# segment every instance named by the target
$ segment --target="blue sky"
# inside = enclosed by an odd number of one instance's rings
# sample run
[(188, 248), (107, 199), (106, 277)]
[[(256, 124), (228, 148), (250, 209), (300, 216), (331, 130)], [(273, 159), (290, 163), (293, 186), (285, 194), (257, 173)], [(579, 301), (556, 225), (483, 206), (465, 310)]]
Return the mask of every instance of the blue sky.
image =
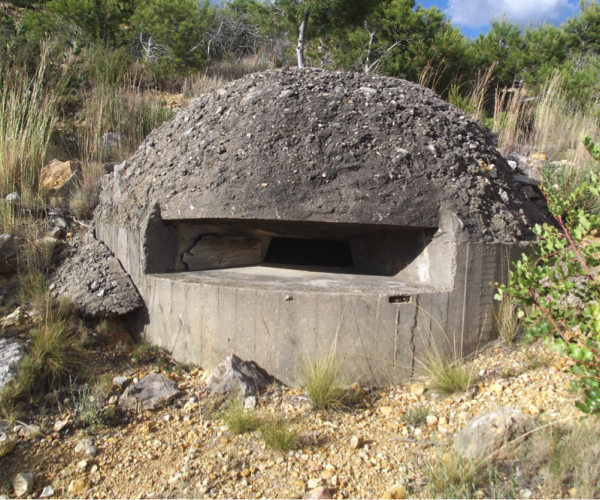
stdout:
[(436, 6), (446, 13), (453, 23), (462, 29), (463, 33), (470, 37), (475, 37), (481, 32), (485, 33), (489, 28), (492, 19), (500, 19), (505, 13), (509, 20), (515, 21), (523, 25), (530, 23), (545, 23), (558, 25), (577, 12), (578, 0), (420, 0), (416, 1), (426, 7)]

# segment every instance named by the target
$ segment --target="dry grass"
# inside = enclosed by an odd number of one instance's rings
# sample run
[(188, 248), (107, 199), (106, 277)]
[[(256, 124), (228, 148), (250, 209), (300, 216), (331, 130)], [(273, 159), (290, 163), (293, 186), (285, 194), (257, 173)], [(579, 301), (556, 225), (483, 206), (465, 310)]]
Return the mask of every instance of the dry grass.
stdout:
[[(49, 67), (51, 63), (49, 45), (42, 48), (40, 60), (33, 76), (29, 76), (25, 67), (15, 62), (0, 61), (0, 195), (4, 196), (13, 191), (18, 191), (25, 197), (37, 193), (39, 174), (44, 164), (50, 140), (59, 118), (59, 109), (63, 91), (66, 85), (66, 70), (61, 74), (50, 74)], [(68, 68), (68, 60), (63, 67)]]
[(525, 90), (511, 92), (506, 89), (496, 92), (493, 131), (499, 133), (499, 146), (504, 155), (514, 150), (525, 150), (531, 153), (546, 153), (551, 160), (565, 159), (580, 167), (584, 166), (590, 157), (578, 138), (582, 134), (593, 137), (600, 137), (600, 125), (593, 111), (593, 106), (585, 107), (576, 107), (566, 99), (562, 79), (557, 73), (532, 100), (526, 100), (527, 94)]
[(323, 410), (340, 408), (342, 405), (342, 399), (344, 395), (344, 390), (342, 386), (341, 373), (341, 363), (333, 352), (323, 357), (307, 360), (304, 364), (301, 371), (301, 380), (309, 397), (317, 408)]
[(511, 346), (519, 335), (521, 328), (517, 313), (517, 309), (513, 301), (506, 297), (504, 297), (500, 303), (495, 314), (496, 327), (500, 338), (509, 346)]
[(183, 84), (183, 92), (186, 98), (196, 97), (202, 94), (212, 92), (222, 87), (226, 84), (234, 80), (241, 78), (246, 75), (275, 68), (272, 60), (267, 57), (261, 56), (253, 56), (245, 58), (231, 61), (225, 61), (213, 64), (202, 73), (191, 77), (186, 78)]

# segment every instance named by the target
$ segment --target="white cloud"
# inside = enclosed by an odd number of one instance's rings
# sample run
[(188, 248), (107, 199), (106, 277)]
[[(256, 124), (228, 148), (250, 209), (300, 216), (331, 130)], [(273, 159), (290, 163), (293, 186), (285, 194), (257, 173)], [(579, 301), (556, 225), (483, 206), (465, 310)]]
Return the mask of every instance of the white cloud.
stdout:
[(488, 24), (494, 19), (501, 19), (504, 14), (507, 19), (522, 24), (529, 22), (542, 22), (555, 23), (563, 21), (576, 9), (577, 5), (566, 0), (449, 0), (447, 13), (454, 23), (467, 27), (476, 28), (482, 27)]

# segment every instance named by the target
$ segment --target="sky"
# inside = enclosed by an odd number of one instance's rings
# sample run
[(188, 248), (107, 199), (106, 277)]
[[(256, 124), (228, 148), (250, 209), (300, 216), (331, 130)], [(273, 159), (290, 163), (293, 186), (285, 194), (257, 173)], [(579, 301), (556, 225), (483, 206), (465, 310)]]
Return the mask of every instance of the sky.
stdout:
[(558, 25), (577, 12), (578, 0), (416, 0), (425, 7), (435, 6), (441, 9), (452, 22), (460, 28), (466, 36), (475, 37), (480, 33), (486, 33), (493, 19), (501, 19), (504, 14), (508, 19), (523, 25), (530, 23), (545, 23)]

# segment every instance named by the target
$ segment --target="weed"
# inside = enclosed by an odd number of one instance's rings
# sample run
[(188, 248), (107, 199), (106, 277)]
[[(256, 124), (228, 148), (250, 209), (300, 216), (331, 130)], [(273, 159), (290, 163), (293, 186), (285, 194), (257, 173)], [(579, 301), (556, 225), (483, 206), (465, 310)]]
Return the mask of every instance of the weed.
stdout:
[(301, 372), (301, 380), (305, 387), (308, 395), (314, 404), (319, 409), (330, 409), (339, 408), (342, 404), (342, 400), (344, 393), (340, 380), (341, 364), (335, 355), (332, 353), (321, 358), (306, 361)]
[(281, 451), (286, 451), (292, 448), (296, 443), (298, 439), (298, 435), (295, 429), (293, 429), (285, 419), (279, 417), (263, 423), (260, 427), (259, 431), (262, 439), (268, 447)]
[(429, 380), (429, 387), (433, 390), (437, 391), (443, 394), (451, 394), (455, 392), (464, 391), (468, 390), (474, 383), (474, 379), (473, 368), (469, 369), (465, 364), (463, 360), (459, 358), (450, 358), (443, 354), (436, 352), (431, 352), (426, 355), (425, 359), (422, 363), (422, 372)]
[(74, 419), (81, 427), (88, 428), (91, 433), (95, 432), (100, 428), (104, 426), (106, 422), (106, 412), (100, 403), (98, 393), (87, 384), (75, 389), (71, 380), (71, 397), (74, 402)]
[(241, 398), (237, 397), (232, 397), (226, 402), (223, 414), (223, 419), (227, 427), (232, 433), (237, 435), (255, 431), (259, 428), (260, 421), (251, 410), (245, 411)]
[(99, 378), (96, 384), (96, 390), (101, 396), (105, 397), (109, 395), (112, 391), (113, 385), (113, 378), (110, 373), (103, 373)]
[(424, 405), (420, 405), (415, 408), (410, 410), (403, 415), (402, 420), (405, 424), (415, 426), (424, 425), (427, 421), (427, 417), (429, 413), (428, 408)]
[(446, 452), (434, 462), (430, 462), (427, 466), (426, 472), (429, 479), (427, 498), (470, 498), (477, 487), (476, 480), (476, 474), (477, 470), (476, 466), (473, 462), (462, 459), (454, 453)]

